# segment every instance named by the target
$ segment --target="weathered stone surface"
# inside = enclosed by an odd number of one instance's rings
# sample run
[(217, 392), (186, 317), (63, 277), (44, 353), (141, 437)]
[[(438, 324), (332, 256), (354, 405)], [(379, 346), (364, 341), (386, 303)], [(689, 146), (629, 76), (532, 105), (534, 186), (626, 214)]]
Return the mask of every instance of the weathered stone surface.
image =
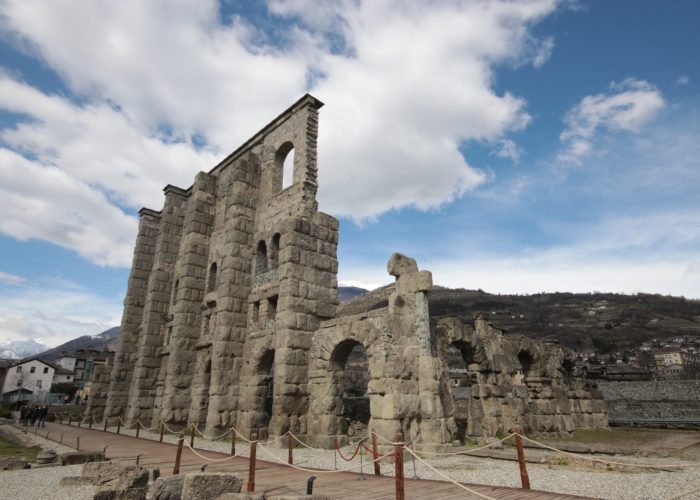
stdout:
[(74, 487), (91, 486), (95, 485), (95, 478), (78, 476), (68, 476), (60, 479), (59, 486), (66, 487)]
[(92, 462), (103, 462), (105, 459), (104, 453), (91, 451), (78, 451), (74, 452), (70, 452), (59, 455), (62, 465), (67, 465), (84, 464)]
[(182, 500), (209, 500), (217, 497), (225, 493), (239, 493), (241, 489), (241, 480), (237, 475), (232, 473), (204, 472), (195, 472), (186, 475), (183, 482), (182, 495)]
[(18, 470), (27, 469), (31, 467), (25, 459), (13, 457), (8, 458), (0, 458), (0, 470)]
[(38, 453), (36, 460), (38, 464), (45, 464), (52, 463), (57, 461), (57, 453), (53, 450), (43, 450)]
[(226, 493), (221, 495), (216, 498), (216, 500), (263, 500), (266, 498), (264, 494), (260, 493), (256, 493)]
[(164, 478), (160, 478), (156, 479), (149, 489), (148, 496), (150, 500), (180, 500), (182, 497), (182, 493), (184, 478), (185, 477), (181, 475)]
[[(128, 426), (140, 420), (150, 427), (164, 421), (181, 429), (193, 422), (207, 433), (217, 434), (233, 425), (246, 436), (255, 433), (261, 439), (291, 432), (324, 448), (348, 441), (348, 433), (359, 426), (346, 420), (343, 381), (350, 351), (360, 345), (368, 355), (367, 395), (371, 416), (360, 427), (371, 428), (388, 440), (397, 434), (428, 450), (467, 436), (493, 436), (518, 424), (529, 432), (569, 432), (577, 427), (605, 427), (606, 415), (600, 396), (588, 389), (572, 366), (572, 353), (558, 346), (533, 341), (495, 329), (484, 315), (476, 315), (472, 324), (453, 318), (431, 319), (427, 299), (433, 285), (431, 271), (420, 270), (415, 259), (398, 253), (391, 256), (386, 269), (397, 281), (338, 309), (338, 220), (319, 211), (316, 203), (318, 111), (323, 104), (307, 94), (212, 170), (197, 174), (191, 187), (166, 186), (162, 211), (142, 209), (117, 350), (113, 365), (96, 372), (87, 415), (125, 416)], [(451, 383), (445, 352), (450, 344), (463, 351), (468, 390), (459, 392)], [(294, 150), (292, 179), (284, 179), (284, 160)]]

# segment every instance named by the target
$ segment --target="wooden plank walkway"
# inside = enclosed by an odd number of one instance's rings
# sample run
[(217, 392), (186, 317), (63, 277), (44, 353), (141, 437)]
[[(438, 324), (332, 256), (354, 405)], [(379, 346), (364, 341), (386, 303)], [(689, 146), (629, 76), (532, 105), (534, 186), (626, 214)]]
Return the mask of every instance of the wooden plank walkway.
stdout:
[[(393, 477), (364, 475), (365, 480), (360, 480), (360, 474), (348, 472), (325, 473), (321, 471), (314, 473), (297, 470), (284, 465), (263, 460), (265, 454), (259, 449), (255, 479), (255, 491), (271, 495), (305, 495), (308, 478), (312, 475), (317, 476), (313, 490), (315, 494), (322, 494), (334, 498), (350, 498), (375, 500), (395, 498), (395, 482)], [(40, 430), (40, 435), (49, 432), (53, 441), (63, 434), (62, 444), (75, 448), (79, 436), (81, 450), (100, 451), (107, 447), (107, 458), (118, 463), (135, 464), (138, 454), (140, 465), (159, 468), (163, 476), (171, 476), (176, 453), (176, 445), (120, 434), (56, 423), (46, 423), (46, 429)], [(451, 498), (472, 499), (481, 498), (449, 482), (423, 479), (415, 480), (405, 478), (405, 495), (407, 499), (429, 500)], [(220, 463), (208, 462), (198, 457), (185, 446), (183, 450), (180, 474), (199, 470), (206, 462), (208, 471), (236, 472), (242, 478), (244, 491), (248, 476), (248, 458), (236, 457)], [(520, 499), (546, 500), (581, 499), (585, 497), (522, 489), (468, 484), (464, 484), (471, 489), (487, 497), (501, 500)], [(215, 459), (227, 458), (226, 454), (196, 448), (196, 452), (208, 458)], [(371, 473), (372, 465), (365, 469)]]

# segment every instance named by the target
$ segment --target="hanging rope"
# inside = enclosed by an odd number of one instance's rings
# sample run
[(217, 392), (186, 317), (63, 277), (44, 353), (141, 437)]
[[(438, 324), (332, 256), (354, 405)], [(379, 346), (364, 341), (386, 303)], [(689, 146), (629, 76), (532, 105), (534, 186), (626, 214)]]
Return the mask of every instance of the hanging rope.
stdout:
[(222, 462), (230, 460), (234, 458), (238, 458), (246, 451), (251, 448), (248, 446), (245, 450), (234, 455), (230, 455), (224, 458), (219, 459), (215, 459), (204, 456), (199, 453), (193, 448), (189, 444), (185, 439), (184, 443), (189, 450), (202, 459), (212, 462)]
[(349, 472), (358, 470), (376, 461), (381, 460), (394, 454), (394, 450), (376, 459), (357, 466), (345, 469), (331, 470), (317, 469), (313, 469), (302, 467), (292, 464), (288, 464), (287, 461), (283, 460), (275, 455), (258, 442), (258, 447), (266, 453), (272, 458), (281, 464), (295, 469), (318, 474)]
[(404, 449), (409, 452), (412, 456), (429, 469), (442, 478), (472, 494), (476, 495), (482, 498), (489, 500), (497, 500), (492, 497), (482, 494), (450, 478), (450, 477), (439, 471), (426, 462), (417, 455), (414, 452), (410, 447), (406, 446), (405, 445)]
[(686, 468), (700, 467), (700, 463), (694, 464), (669, 464), (639, 463), (619, 462), (601, 459), (594, 457), (589, 457), (561, 450), (551, 446), (536, 441), (517, 433), (515, 433), (523, 439), (539, 446), (568, 456), (598, 463), (609, 465), (618, 465), (641, 468)]
[(346, 458), (341, 452), (339, 447), (336, 447), (336, 450), (341, 458), (344, 460), (349, 462), (353, 460), (357, 455), (362, 446), (362, 443), (358, 443), (358, 444), (354, 452), (350, 457), (351, 458)]

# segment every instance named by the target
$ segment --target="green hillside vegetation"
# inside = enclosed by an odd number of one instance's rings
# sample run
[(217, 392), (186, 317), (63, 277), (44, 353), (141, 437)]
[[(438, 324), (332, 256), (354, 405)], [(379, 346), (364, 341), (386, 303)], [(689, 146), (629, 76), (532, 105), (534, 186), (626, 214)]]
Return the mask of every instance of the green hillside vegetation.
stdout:
[(532, 295), (493, 295), (480, 290), (450, 289), (435, 286), (429, 295), (431, 318), (436, 319), (447, 316), (455, 316), (469, 323), (474, 313), (481, 312), (488, 313), (493, 325), (503, 329), (535, 338), (555, 341), (580, 351), (593, 351), (604, 353), (636, 346), (643, 342), (655, 339), (661, 341), (678, 336), (691, 335), (700, 335), (700, 301), (678, 297), (649, 294), (628, 295), (604, 293), (544, 293)]

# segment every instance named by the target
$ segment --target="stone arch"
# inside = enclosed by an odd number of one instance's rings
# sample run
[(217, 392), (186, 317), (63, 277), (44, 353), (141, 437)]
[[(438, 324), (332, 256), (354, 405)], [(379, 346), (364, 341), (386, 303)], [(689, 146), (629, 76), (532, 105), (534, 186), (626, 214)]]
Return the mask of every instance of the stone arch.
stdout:
[(535, 360), (532, 354), (527, 350), (523, 349), (518, 353), (517, 358), (520, 365), (523, 378), (526, 381), (528, 377), (533, 376), (533, 367), (535, 363)]
[(342, 444), (348, 441), (343, 401), (344, 385), (344, 371), (349, 355), (356, 346), (362, 346), (367, 354), (368, 366), (369, 427), (378, 409), (376, 397), (382, 397), (373, 393), (372, 381), (380, 377), (382, 362), (378, 347), (381, 333), (370, 321), (358, 321), (318, 331), (315, 336), (310, 354), (309, 387), (309, 402), (308, 438), (318, 446), (332, 448), (337, 440)]
[(275, 177), (279, 179), (275, 187), (275, 192), (278, 192), (287, 188), (295, 183), (294, 152), (294, 144), (290, 141), (286, 141), (280, 145), (275, 154), (274, 161), (274, 165), (276, 173)]
[(255, 274), (258, 275), (266, 272), (268, 268), (267, 246), (265, 240), (259, 240), (256, 250), (255, 263)]

